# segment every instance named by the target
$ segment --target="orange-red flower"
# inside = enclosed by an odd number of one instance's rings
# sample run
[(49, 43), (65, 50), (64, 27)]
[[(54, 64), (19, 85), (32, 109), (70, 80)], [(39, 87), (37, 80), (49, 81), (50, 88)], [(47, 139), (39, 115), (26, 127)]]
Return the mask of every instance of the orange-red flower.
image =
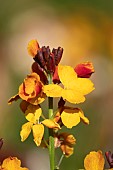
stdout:
[(74, 69), (77, 74), (78, 77), (85, 78), (89, 78), (90, 77), (93, 72), (94, 74), (94, 68), (92, 63), (90, 62), (83, 62), (85, 63), (81, 63), (76, 66), (75, 69)]

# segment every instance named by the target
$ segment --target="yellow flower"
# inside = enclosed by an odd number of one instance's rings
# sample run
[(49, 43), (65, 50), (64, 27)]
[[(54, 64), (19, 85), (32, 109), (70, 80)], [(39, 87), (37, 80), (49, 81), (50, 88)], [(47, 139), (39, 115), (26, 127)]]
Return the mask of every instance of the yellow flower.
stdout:
[(81, 109), (77, 108), (70, 107), (64, 106), (64, 107), (59, 109), (59, 110), (56, 114), (55, 118), (54, 119), (59, 121), (59, 120), (58, 116), (60, 115), (62, 122), (67, 128), (73, 128), (71, 127), (78, 125), (76, 124), (80, 123), (80, 121), (81, 119), (84, 123), (89, 124), (89, 121), (87, 117), (85, 117), (83, 111)]
[(21, 139), (22, 142), (26, 140), (28, 137), (32, 129), (33, 133), (34, 141), (38, 147), (40, 145), (44, 132), (44, 126), (41, 124), (39, 124), (39, 119), (42, 113), (42, 112), (41, 108), (37, 105), (37, 106), (30, 104), (29, 104), (26, 111), (25, 112), (25, 116), (28, 121), (28, 122), (23, 125), (20, 133)]
[(28, 168), (22, 168), (21, 166), (21, 162), (18, 158), (14, 157), (10, 157), (5, 159), (0, 167), (0, 170), (28, 170)]
[(85, 170), (103, 170), (104, 168), (105, 161), (103, 155), (101, 151), (96, 151), (98, 152), (93, 151), (91, 152), (86, 156), (84, 160), (84, 164)]
[(51, 97), (63, 97), (64, 101), (66, 99), (68, 102), (73, 103), (75, 104), (84, 102), (85, 100), (85, 95), (86, 95), (92, 91), (94, 90), (94, 84), (89, 79), (85, 78), (78, 78), (76, 73), (72, 67), (68, 66), (59, 65), (58, 68), (58, 72), (59, 78), (61, 82), (64, 87), (64, 88), (56, 84), (45, 85), (43, 88), (44, 93), (48, 96)]
[(28, 106), (26, 106), (26, 101), (22, 101), (25, 102), (25, 108), (22, 106), (24, 106), (24, 102), (21, 106), (22, 110), (25, 111), (25, 116), (28, 121), (27, 123), (23, 124), (22, 128), (20, 133), (21, 139), (22, 142), (26, 140), (31, 132), (32, 129), (33, 133), (34, 141), (38, 147), (39, 146), (40, 146), (44, 133), (44, 125), (48, 127), (49, 128), (55, 128), (60, 129), (60, 128), (59, 124), (54, 121), (55, 120), (46, 119), (41, 122), (39, 122), (39, 118), (41, 117), (42, 112), (41, 108), (37, 105), (28, 104)]

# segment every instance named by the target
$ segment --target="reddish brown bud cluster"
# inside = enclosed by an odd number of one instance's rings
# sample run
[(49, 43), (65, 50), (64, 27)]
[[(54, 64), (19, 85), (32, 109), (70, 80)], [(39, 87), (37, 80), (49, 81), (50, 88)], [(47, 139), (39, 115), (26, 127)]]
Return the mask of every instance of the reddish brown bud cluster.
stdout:
[(42, 68), (47, 72), (49, 72), (53, 74), (55, 72), (55, 68), (59, 63), (62, 57), (63, 52), (63, 48), (59, 47), (56, 49), (53, 48), (52, 53), (48, 45), (47, 47), (43, 46), (42, 46), (42, 48), (39, 48), (36, 55), (35, 55), (34, 59), (40, 66)]

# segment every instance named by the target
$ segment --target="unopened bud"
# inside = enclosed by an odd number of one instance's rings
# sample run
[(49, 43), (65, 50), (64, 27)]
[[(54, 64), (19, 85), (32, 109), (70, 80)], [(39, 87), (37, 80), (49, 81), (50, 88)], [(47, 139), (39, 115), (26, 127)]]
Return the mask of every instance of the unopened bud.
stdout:
[(78, 77), (84, 78), (88, 78), (92, 75), (91, 74), (95, 72), (94, 69), (93, 64), (90, 62), (83, 62), (85, 63), (81, 63), (76, 66), (75, 69), (74, 69), (77, 74)]

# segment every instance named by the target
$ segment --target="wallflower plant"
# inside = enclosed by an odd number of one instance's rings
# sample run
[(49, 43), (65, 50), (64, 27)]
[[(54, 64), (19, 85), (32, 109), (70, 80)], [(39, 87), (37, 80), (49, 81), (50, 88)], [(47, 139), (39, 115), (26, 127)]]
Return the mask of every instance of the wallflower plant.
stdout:
[[(25, 141), (28, 137), (31, 132), (33, 133), (33, 139), (38, 148), (40, 145), (44, 148), (48, 148), (49, 152), (50, 164), (50, 170), (55, 170), (59, 169), (61, 163), (64, 156), (68, 158), (68, 157), (72, 155), (74, 151), (74, 145), (76, 144), (76, 140), (73, 134), (61, 131), (62, 127), (64, 126), (69, 129), (73, 128), (78, 125), (81, 121), (86, 124), (89, 124), (89, 120), (84, 114), (83, 110), (77, 106), (77, 104), (85, 102), (87, 94), (91, 93), (95, 89), (93, 83), (90, 79), (90, 77), (94, 72), (94, 68), (92, 62), (86, 62), (78, 64), (75, 68), (65, 65), (60, 64), (61, 59), (63, 54), (63, 48), (59, 47), (57, 49), (53, 48), (51, 52), (49, 46), (44, 46), (40, 47), (37, 40), (31, 40), (28, 44), (28, 52), (32, 57), (34, 61), (31, 67), (31, 71), (25, 78), (19, 87), (17, 94), (10, 98), (8, 102), (9, 104), (20, 99), (20, 108), (24, 114), (26, 121), (26, 123), (22, 125), (20, 132), (21, 142)], [(87, 170), (103, 170), (104, 166), (104, 159), (101, 150), (97, 152), (92, 152), (88, 155), (86, 157), (84, 161), (84, 168)], [(6, 158), (0, 166), (0, 170), (29, 170), (26, 168), (22, 168), (21, 163), (19, 159), (15, 157)], [(57, 165), (55, 165), (55, 149), (60, 148), (62, 152), (62, 156)], [(44, 100), (48, 100), (48, 107), (44, 113), (41, 104), (46, 101)], [(53, 108), (53, 98), (58, 98), (57, 109)], [(113, 169), (113, 166), (111, 166), (111, 158), (109, 153), (110, 152), (106, 153), (109, 164), (111, 169)], [(0, 141), (0, 148), (3, 143), (2, 138)], [(46, 134), (45, 129), (48, 129), (48, 135)], [(73, 107), (68, 105), (70, 102)]]

